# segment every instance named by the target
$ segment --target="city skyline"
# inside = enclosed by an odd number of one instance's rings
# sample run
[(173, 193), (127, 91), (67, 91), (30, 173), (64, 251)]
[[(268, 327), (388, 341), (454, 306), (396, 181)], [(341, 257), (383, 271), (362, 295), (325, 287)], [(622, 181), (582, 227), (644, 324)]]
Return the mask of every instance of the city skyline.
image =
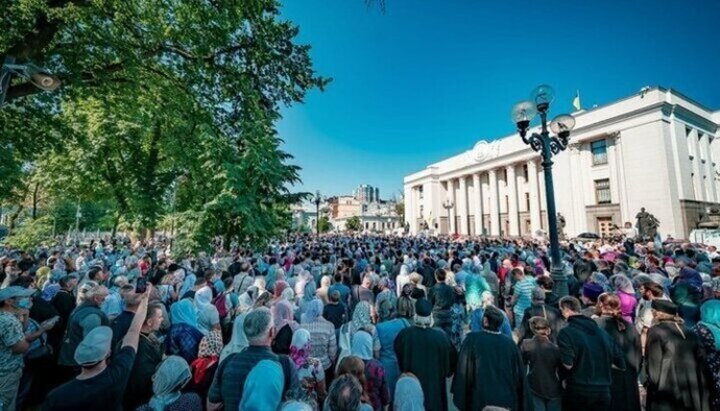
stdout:
[[(572, 111), (572, 100), (579, 89), (583, 109), (607, 104), (630, 95), (647, 86), (662, 86), (692, 96), (716, 111), (720, 106), (720, 83), (714, 80), (714, 67), (720, 63), (720, 56), (702, 52), (715, 36), (712, 19), (720, 5), (704, 0), (695, 9), (664, 1), (650, 5), (613, 2), (603, 5), (562, 2), (551, 8), (530, 2), (514, 5), (393, 1), (388, 2), (385, 14), (375, 7), (367, 8), (363, 2), (338, 2), (311, 0), (302, 4), (287, 2), (282, 6), (283, 15), (301, 28), (298, 41), (312, 45), (310, 53), (318, 73), (334, 78), (325, 92), (312, 91), (304, 103), (285, 109), (278, 129), (287, 150), (296, 157), (294, 163), (302, 167), (303, 184), (293, 190), (342, 194), (367, 181), (385, 194), (401, 192), (403, 176), (420, 170), (426, 165), (471, 148), (478, 140), (504, 137), (515, 131), (508, 114), (514, 102), (526, 97), (527, 91), (544, 82), (554, 86), (558, 94), (553, 112)], [(537, 32), (532, 25), (546, 20), (548, 26)], [(558, 54), (547, 54), (545, 47), (559, 47)], [(669, 29), (681, 25), (684, 30)], [(616, 12), (622, 4), (623, 13)]]

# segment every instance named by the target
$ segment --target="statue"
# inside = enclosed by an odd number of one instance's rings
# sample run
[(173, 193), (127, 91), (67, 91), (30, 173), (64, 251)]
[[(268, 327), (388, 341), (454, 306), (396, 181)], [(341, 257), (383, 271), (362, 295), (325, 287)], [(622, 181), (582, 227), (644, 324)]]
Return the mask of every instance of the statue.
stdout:
[(566, 236), (565, 235), (564, 229), (566, 225), (566, 221), (564, 216), (562, 216), (562, 214), (558, 212), (557, 215), (557, 222), (558, 238), (561, 240), (565, 240)]
[(660, 222), (651, 214), (645, 211), (645, 207), (642, 207), (640, 212), (636, 216), (637, 221), (636, 226), (638, 233), (639, 237), (643, 239), (648, 238), (652, 239), (655, 238)]

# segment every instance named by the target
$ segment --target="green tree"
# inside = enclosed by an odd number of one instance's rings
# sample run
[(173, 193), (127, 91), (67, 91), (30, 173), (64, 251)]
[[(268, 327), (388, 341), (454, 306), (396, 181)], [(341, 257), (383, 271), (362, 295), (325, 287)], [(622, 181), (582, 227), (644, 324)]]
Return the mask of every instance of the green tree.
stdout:
[(5, 161), (0, 161), (0, 190), (24, 198), (29, 189), (22, 169), (27, 162), (37, 165), (43, 188), (60, 202), (110, 201), (115, 212), (114, 228), (126, 223), (138, 231), (152, 232), (168, 214), (176, 214), (186, 247), (201, 248), (216, 234), (240, 243), (259, 243), (289, 227), (289, 206), (304, 197), (287, 189), (299, 181), (298, 167), (291, 164), (292, 157), (283, 151), (274, 127), (281, 106), (301, 101), (311, 88), (323, 89), (329, 80), (315, 74), (309, 55), (309, 46), (295, 43), (299, 28), (281, 18), (276, 0), (263, 0), (190, 2), (178, 0), (151, 3), (143, 0), (51, 1), (12, 1), (0, 16), (5, 31), (0, 31), (0, 57), (13, 56), (21, 63), (32, 61), (55, 72), (64, 83), (56, 93), (42, 93), (25, 81), (17, 78), (7, 92), (7, 104), (0, 112), (0, 143)]
[(319, 229), (320, 233), (326, 233), (332, 230), (332, 225), (329, 220), (327, 216), (321, 216), (319, 220)]
[(349, 218), (346, 222), (345, 226), (346, 230), (351, 231), (357, 231), (361, 230), (361, 222), (359, 217), (355, 216)]

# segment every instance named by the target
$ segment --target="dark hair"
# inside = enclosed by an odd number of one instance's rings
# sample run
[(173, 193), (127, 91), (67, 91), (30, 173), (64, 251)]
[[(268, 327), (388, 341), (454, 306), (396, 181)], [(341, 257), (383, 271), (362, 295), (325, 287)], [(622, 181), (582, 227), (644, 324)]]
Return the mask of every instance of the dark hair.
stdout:
[(655, 297), (659, 297), (663, 295), (664, 294), (664, 290), (662, 286), (661, 285), (654, 282), (648, 282), (641, 285), (646, 289), (646, 290), (651, 292), (651, 294)]
[(533, 334), (538, 335), (546, 336), (547, 337), (550, 333), (551, 328), (548, 320), (543, 317), (537, 316), (533, 316), (535, 317), (530, 318), (529, 323), (530, 328)]
[(545, 290), (552, 290), (553, 286), (554, 286), (554, 282), (550, 276), (547, 276), (543, 275), (536, 278), (537, 285), (541, 287)]
[(339, 411), (353, 411), (358, 410), (361, 404), (361, 400), (363, 388), (358, 379), (352, 375), (348, 374), (343, 374), (336, 378), (330, 386), (328, 393), (327, 405), (329, 409)]
[(436, 269), (434, 275), (437, 281), (440, 282), (444, 282), (446, 279), (447, 274), (445, 270), (443, 269)]
[(523, 269), (521, 268), (513, 268), (511, 271), (512, 276), (524, 276), (525, 273)]
[(337, 303), (340, 299), (340, 292), (337, 290), (332, 290), (334, 291), (330, 292), (328, 297), (330, 302)]
[(147, 314), (146, 312), (145, 322), (146, 322), (151, 318), (152, 318), (155, 313), (157, 310), (161, 310), (161, 303), (157, 302), (153, 303), (150, 303), (147, 308)]
[(19, 286), (25, 288), (29, 288), (31, 284), (35, 281), (33, 277), (27, 276), (21, 276), (16, 279), (9, 285), (14, 286)]
[(65, 277), (61, 277), (59, 281), (58, 281), (61, 288), (66, 288), (70, 282), (70, 281), (74, 279), (74, 277), (68, 276), (63, 276)]
[(89, 279), (93, 281), (97, 281), (96, 279), (98, 274), (101, 273), (102, 273), (102, 269), (99, 267), (91, 267), (87, 274), (88, 278)]
[(490, 331), (499, 331), (503, 323), (505, 318), (502, 312), (497, 308), (493, 306), (488, 306), (485, 310), (483, 317), (487, 322), (486, 328)]
[(399, 317), (402, 317), (407, 319), (412, 318), (415, 313), (415, 309), (414, 304), (410, 296), (402, 295), (397, 299), (397, 308), (396, 312)]
[(565, 296), (560, 299), (558, 303), (560, 310), (567, 309), (576, 313), (581, 313), (581, 305), (580, 301), (576, 298), (572, 296)]

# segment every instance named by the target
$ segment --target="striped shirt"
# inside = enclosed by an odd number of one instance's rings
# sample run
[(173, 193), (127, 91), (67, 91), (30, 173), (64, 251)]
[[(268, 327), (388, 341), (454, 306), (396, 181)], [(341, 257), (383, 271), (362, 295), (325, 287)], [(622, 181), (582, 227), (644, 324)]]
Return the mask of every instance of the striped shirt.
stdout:
[(535, 278), (526, 276), (520, 281), (515, 284), (514, 289), (514, 294), (518, 297), (513, 308), (516, 324), (519, 324), (526, 309), (531, 306), (532, 296), (532, 292), (535, 287), (537, 287), (537, 283)]
[(300, 324), (300, 328), (307, 330), (310, 334), (311, 353), (310, 356), (321, 361), (323, 369), (328, 369), (336, 357), (337, 351), (336, 332), (333, 324), (320, 316), (315, 322)]

